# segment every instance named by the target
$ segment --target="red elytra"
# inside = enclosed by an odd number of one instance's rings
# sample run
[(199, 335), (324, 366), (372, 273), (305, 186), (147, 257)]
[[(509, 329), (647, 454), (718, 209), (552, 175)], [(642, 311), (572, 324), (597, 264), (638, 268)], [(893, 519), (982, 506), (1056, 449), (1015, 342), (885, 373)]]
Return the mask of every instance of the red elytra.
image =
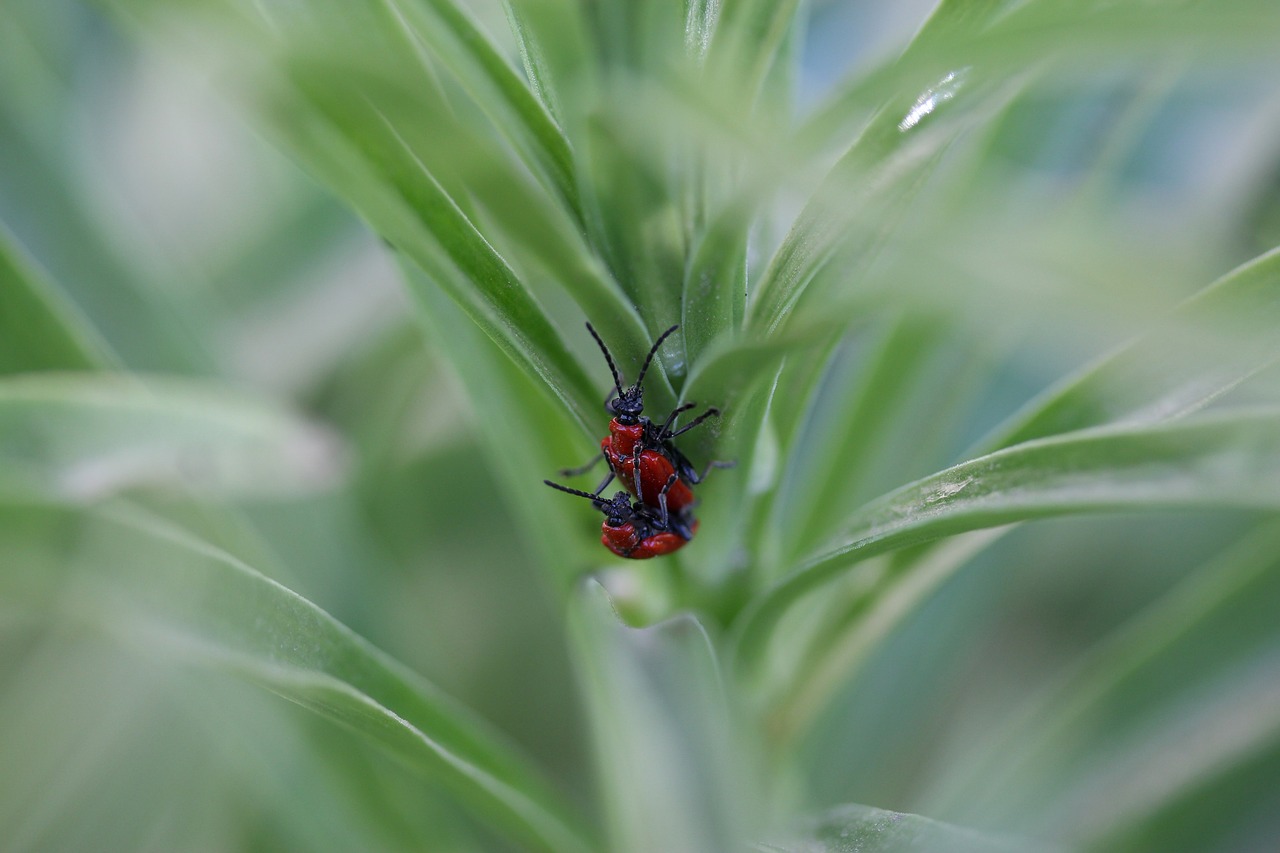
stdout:
[[(658, 496), (671, 476), (677, 472), (670, 458), (659, 450), (645, 446), (646, 425), (642, 423), (624, 424), (614, 417), (609, 424), (609, 435), (601, 440), (601, 449), (613, 473), (633, 495), (646, 505), (657, 506), (659, 502)], [(692, 507), (694, 500), (693, 493), (683, 480), (678, 479), (666, 494), (667, 509), (672, 512), (679, 512)]]
[(619, 491), (609, 500), (596, 494), (580, 491), (546, 480), (545, 484), (558, 490), (591, 500), (594, 506), (606, 515), (601, 530), (601, 543), (613, 553), (626, 559), (647, 559), (672, 553), (682, 547), (695, 533), (699, 522), (689, 513), (669, 513), (666, 508), (666, 494), (677, 481), (676, 475), (672, 474), (659, 493), (659, 508), (655, 509), (639, 502), (632, 503), (627, 491)]
[[(633, 522), (626, 522), (619, 526), (612, 526), (607, 518), (602, 524), (601, 542), (605, 547), (618, 556), (630, 559), (646, 559), (669, 554), (684, 546), (689, 540), (674, 532), (664, 531), (642, 537), (643, 530), (637, 530)], [(695, 519), (690, 528), (690, 533), (696, 533), (698, 523)]]
[[(658, 508), (660, 493), (667, 493), (667, 508), (677, 513), (691, 508), (695, 501), (690, 485), (700, 482), (706, 472), (700, 475), (686, 457), (674, 446), (671, 439), (692, 429), (708, 418), (720, 414), (713, 406), (682, 428), (673, 428), (676, 417), (694, 407), (692, 402), (676, 408), (660, 427), (643, 415), (643, 379), (663, 341), (680, 327), (672, 325), (658, 337), (647, 354), (634, 384), (625, 388), (611, 353), (591, 324), (587, 322), (587, 328), (599, 347), (610, 369), (617, 395), (608, 401), (606, 408), (613, 415), (609, 427), (609, 435), (601, 441), (602, 454), (610, 467), (610, 475), (595, 489), (598, 495), (616, 476), (643, 505)], [(566, 476), (580, 473), (598, 461), (598, 457), (583, 468), (563, 471)], [(727, 467), (733, 463), (713, 462), (707, 467)], [(674, 486), (664, 486), (673, 474), (678, 478)]]

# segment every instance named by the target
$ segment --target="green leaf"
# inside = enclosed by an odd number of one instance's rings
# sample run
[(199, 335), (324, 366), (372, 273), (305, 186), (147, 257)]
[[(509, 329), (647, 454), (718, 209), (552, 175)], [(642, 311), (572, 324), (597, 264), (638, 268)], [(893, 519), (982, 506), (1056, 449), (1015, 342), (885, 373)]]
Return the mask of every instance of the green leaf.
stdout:
[(685, 5), (685, 47), (692, 57), (703, 58), (706, 53), (717, 26), (720, 12), (718, 3), (714, 0), (688, 0)]
[(1078, 429), (1112, 423), (1151, 423), (1178, 417), (1207, 404), (1280, 357), (1280, 339), (1273, 333), (1280, 323), (1280, 248), (1238, 267), (1180, 306), (1169, 318), (1160, 322), (1154, 331), (1050, 389), (1029, 404), (982, 444), (989, 450)]
[(499, 826), (532, 849), (585, 853), (592, 848), (582, 827), (527, 762), (485, 726), (430, 685), (350, 631), (318, 607), (228, 555), (136, 509), (118, 508), (97, 514), (84, 536), (80, 595), (73, 597), (83, 618), (142, 650), (193, 666), (221, 670), (257, 684), (382, 744), (403, 762), (450, 789), (480, 817)]
[(691, 364), (696, 364), (718, 336), (736, 333), (740, 330), (744, 319), (747, 289), (747, 248), (751, 218), (751, 206), (747, 204), (731, 204), (704, 232), (694, 246), (684, 282), (681, 322), (686, 354)]
[[(547, 395), (546, 388), (516, 369), (495, 345), (468, 322), (442, 289), (416, 270), (406, 270), (409, 285), (419, 298), (422, 322), (438, 348), (449, 353), (476, 414), (476, 431), (485, 444), (492, 469), (504, 482), (512, 515), (523, 522), (519, 538), (565, 586), (586, 570), (597, 567), (604, 554), (598, 545), (600, 517), (589, 505), (577, 511), (550, 512), (546, 501), (554, 498), (541, 481), (562, 468), (574, 466), (599, 455), (599, 437), (586, 438), (556, 400)], [(546, 494), (541, 500), (530, 496)]]
[(939, 822), (919, 815), (889, 811), (851, 803), (833, 808), (811, 822), (797, 840), (757, 844), (755, 848), (763, 853), (942, 853), (1005, 853), (1050, 851), (1056, 848), (1043, 842), (1024, 841)]
[[(630, 125), (639, 113), (603, 108), (589, 117), (583, 145), (585, 173), (594, 189), (595, 209), (599, 214), (597, 228), (590, 237), (610, 267), (613, 276), (650, 328), (658, 330), (681, 320), (680, 300), (689, 249), (689, 236), (680, 203), (689, 168), (684, 139), (673, 137), (670, 127), (655, 124), (644, 137), (635, 133)], [(626, 100), (655, 95), (637, 84), (638, 92), (627, 92)]]
[[(782, 66), (786, 57), (788, 40), (795, 36), (795, 29), (801, 21), (802, 3), (798, 0), (745, 0), (726, 4), (718, 10), (718, 20), (714, 20), (714, 34), (711, 40), (712, 68), (726, 77), (732, 73), (736, 85), (750, 103), (766, 89), (771, 75), (780, 74), (786, 78), (788, 69)], [(690, 20), (690, 35), (705, 33), (707, 14), (704, 10)]]
[(932, 471), (951, 460), (941, 445), (949, 438), (956, 419), (949, 417), (961, 403), (969, 403), (974, 377), (986, 365), (972, 357), (958, 364), (954, 337), (945, 326), (923, 317), (883, 318), (884, 332), (860, 347), (849, 336), (823, 372), (821, 381), (810, 397), (775, 502), (775, 523), (783, 539), (784, 553), (795, 558), (811, 550), (812, 543), (825, 541), (861, 503), (896, 485)]
[(941, 154), (961, 133), (985, 119), (991, 106), (1000, 104), (1015, 84), (1002, 80), (999, 86), (983, 85), (972, 70), (961, 68), (945, 74), (917, 96), (893, 98), (875, 114), (857, 139), (829, 171), (818, 190), (806, 204), (764, 271), (748, 308), (748, 325), (768, 335), (782, 324), (823, 268), (838, 254), (856, 253), (862, 264), (867, 264), (935, 166)]
[(855, 679), (863, 667), (900, 626), (929, 601), (947, 581), (1011, 528), (1004, 527), (957, 535), (920, 549), (908, 549), (884, 556), (884, 571), (874, 571), (864, 584), (850, 577), (852, 589), (841, 590), (821, 603), (816, 613), (807, 610), (806, 631), (789, 631), (783, 643), (798, 650), (783, 652), (798, 661), (785, 679), (779, 679), (760, 700), (775, 744), (788, 744), (793, 738), (810, 734), (810, 725), (823, 713), (838, 690)]
[(549, 174), (558, 193), (581, 222), (582, 214), (572, 153), (566, 138), (548, 110), (462, 6), (450, 0), (429, 0), (425, 3), (387, 0), (397, 18), (406, 27), (411, 43), (427, 45), (440, 57), (444, 65), (458, 76), (475, 101), (521, 150), (530, 151), (534, 166), (540, 166)]
[[(518, 286), (547, 300), (560, 296), (555, 289), (563, 289), (609, 338), (648, 348), (648, 332), (582, 233), (581, 227), (500, 147), (481, 130), (466, 125), (443, 96), (393, 80), (321, 63), (300, 65), (293, 71), (303, 90), (332, 123), (375, 160), (405, 149), (418, 167), (399, 171), (387, 181), (404, 196), (418, 183), (438, 184), (438, 193), (421, 189), (421, 220), (458, 267), (481, 289), (497, 277), (503, 289)], [(499, 260), (509, 267), (509, 275), (494, 275)], [(464, 260), (456, 247), (470, 246)], [(480, 262), (491, 255), (492, 266)]]
[(628, 853), (675, 850), (703, 851), (740, 849), (756, 820), (750, 808), (752, 791), (743, 767), (748, 761), (733, 725), (716, 655), (701, 623), (688, 614), (648, 628), (628, 628), (619, 619), (604, 588), (592, 580), (579, 587), (570, 611), (570, 626), (591, 718), (611, 835), (608, 849)]
[(737, 623), (739, 662), (748, 665), (759, 661), (775, 623), (795, 601), (863, 559), (906, 546), (972, 530), (995, 527), (1017, 521), (1073, 513), (1201, 507), (1280, 508), (1280, 412), (1264, 409), (1205, 415), (1165, 425), (1101, 428), (1030, 442), (975, 459), (908, 485), (869, 504), (854, 515), (838, 540), (755, 600)]
[[(1255, 764), (1275, 768), (1280, 746), (1280, 695), (1276, 689), (1280, 652), (1273, 605), (1280, 593), (1280, 528), (1272, 522), (1260, 525), (1101, 640), (1002, 723), (991, 727), (979, 749), (981, 759), (958, 764), (930, 801), (950, 813), (980, 814), (985, 821), (1076, 837), (1106, 849), (1132, 849), (1133, 838), (1146, 836), (1142, 849), (1184, 846), (1205, 849), (1224, 848), (1236, 823), (1272, 801), (1267, 784), (1231, 782), (1232, 776), (1253, 776)], [(1198, 795), (1217, 789), (1233, 793), (1207, 810)], [(1192, 826), (1181, 826), (1180, 812), (1194, 807)], [(1078, 826), (1079, 814), (1090, 814), (1087, 826)]]
[[(1140, 3), (1119, 3), (1089, 8), (1077, 3), (1043, 2), (1008, 4), (995, 0), (989, 5), (980, 0), (942, 3), (922, 33), (929, 34), (923, 49), (909, 50), (896, 60), (857, 75), (838, 88), (806, 124), (802, 134), (815, 149), (831, 137), (846, 138), (848, 121), (906, 91), (917, 91), (952, 70), (972, 66), (995, 78), (1046, 68), (1095, 72), (1101, 67), (1114, 67), (1121, 56), (1127, 64), (1151, 60), (1240, 59), (1268, 56), (1280, 19), (1274, 6), (1254, 0), (1229, 0), (1211, 5), (1165, 2), (1157, 14)], [(1017, 6), (1003, 15), (1000, 5)]]
[(0, 228), (0, 374), (40, 370), (70, 370), (91, 369), (114, 361), (108, 349), (73, 304), (43, 275), (36, 271), (31, 261), (23, 256), (8, 233)]
[(599, 57), (594, 54), (595, 47), (589, 40), (586, 8), (553, 0), (503, 0), (531, 90), (567, 134), (571, 135), (581, 120), (584, 107), (595, 102)]
[(308, 160), (312, 168), (361, 211), (381, 234), (409, 256), (465, 310), (468, 316), (524, 370), (544, 381), (585, 424), (597, 408), (597, 394), (589, 377), (567, 350), (539, 301), (424, 163), (418, 152), (379, 109), (330, 69), (307, 67), (296, 70), (296, 82), (324, 116), (318, 117), (294, 102), (282, 102), (288, 111), (277, 115), (276, 124), (289, 145)]
[[(95, 360), (104, 346), (126, 365), (140, 369), (206, 374), (213, 362), (205, 335), (207, 331), (174, 293), (163, 288), (120, 251), (107, 236), (87, 184), (63, 156), (73, 131), (58, 110), (74, 113), (70, 93), (60, 88), (30, 94), (31, 115), (23, 115), (17, 98), (0, 95), (0, 144), (5, 168), (0, 169), (0, 205), (5, 211), (6, 242), (19, 242), (24, 250), (7, 262), (45, 294), (40, 298), (61, 322), (82, 326), (70, 336), (80, 341), (72, 346)], [(24, 27), (22, 11), (14, 8), (6, 20), (18, 40), (35, 39), (23, 46), (40, 54), (48, 46)], [(0, 75), (26, 82), (27, 71), (0, 67)], [(78, 369), (81, 365), (69, 363), (54, 366)], [(42, 269), (36, 269), (27, 256), (34, 258)], [(49, 295), (55, 288), (61, 296)]]
[(266, 497), (292, 495), (333, 487), (343, 470), (342, 451), (331, 434), (273, 403), (203, 384), (171, 380), (143, 382), (135, 378), (108, 374), (31, 374), (0, 379), (0, 494), (9, 498), (79, 503), (91, 501), (131, 488), (159, 486), (198, 493)]

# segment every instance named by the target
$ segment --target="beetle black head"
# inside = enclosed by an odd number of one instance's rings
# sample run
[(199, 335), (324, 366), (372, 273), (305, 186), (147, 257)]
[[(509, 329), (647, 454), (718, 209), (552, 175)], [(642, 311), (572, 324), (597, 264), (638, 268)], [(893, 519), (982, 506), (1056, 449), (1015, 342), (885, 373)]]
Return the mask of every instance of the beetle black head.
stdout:
[(587, 327), (604, 355), (611, 371), (618, 397), (613, 398), (605, 408), (618, 419), (621, 424), (632, 425), (638, 423), (644, 409), (643, 398), (643, 379), (657, 351), (665, 339), (678, 329), (678, 325), (673, 325), (662, 333), (654, 343), (646, 357), (634, 384), (624, 389), (621, 378), (610, 352), (592, 326), (587, 322)]
[(632, 507), (629, 494), (624, 491), (619, 491), (608, 501), (597, 499), (593, 504), (606, 515), (606, 523), (611, 527), (620, 527), (635, 520), (635, 514)]
[(607, 524), (612, 527), (619, 527), (632, 521), (635, 516), (629, 494), (625, 491), (619, 491), (609, 500), (595, 494), (570, 488), (549, 480), (544, 480), (545, 484), (563, 492), (591, 500), (596, 509), (604, 513), (606, 517)]

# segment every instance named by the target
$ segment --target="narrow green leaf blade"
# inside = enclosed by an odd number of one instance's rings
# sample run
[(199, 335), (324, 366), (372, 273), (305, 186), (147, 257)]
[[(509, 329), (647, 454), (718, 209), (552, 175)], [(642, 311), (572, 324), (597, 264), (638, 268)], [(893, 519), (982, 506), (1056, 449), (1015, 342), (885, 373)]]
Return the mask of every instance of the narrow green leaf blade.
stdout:
[(587, 9), (575, 5), (541, 0), (502, 0), (509, 23), (515, 38), (531, 91), (563, 130), (568, 119), (580, 120), (581, 116), (574, 113), (592, 101), (598, 66), (587, 32)]
[(940, 822), (919, 815), (889, 811), (862, 805), (850, 804), (833, 808), (811, 822), (799, 840), (755, 845), (761, 853), (907, 853), (1007, 853), (1051, 851), (1057, 848), (1043, 843), (1018, 840)]
[(686, 355), (691, 364), (697, 364), (717, 336), (737, 333), (744, 319), (747, 287), (747, 245), (751, 225), (750, 206), (743, 204), (730, 206), (712, 222), (695, 246), (685, 277), (682, 305), (682, 332), (685, 342)]
[[(1276, 629), (1273, 604), (1280, 593), (1280, 528), (1272, 521), (1261, 526), (1195, 571), (1092, 648), (976, 746), (978, 761), (958, 761), (929, 801), (949, 813), (970, 813), (1001, 825), (1035, 827), (1109, 849), (1128, 849), (1135, 836), (1151, 838), (1144, 850), (1182, 843), (1198, 849), (1216, 849), (1230, 835), (1234, 823), (1272, 802), (1268, 785), (1249, 780), (1255, 763), (1274, 768), (1280, 751), (1280, 719), (1276, 675), (1280, 667), (1280, 634)], [(1233, 794), (1219, 803), (1215, 787)], [(1091, 815), (1087, 826), (1079, 826), (1079, 814)]]
[(592, 719), (611, 832), (610, 850), (631, 853), (655, 851), (740, 849), (750, 832), (749, 784), (740, 767), (744, 760), (742, 741), (736, 738), (715, 653), (702, 625), (692, 616), (681, 616), (646, 629), (629, 628), (620, 621), (604, 588), (592, 580), (580, 588), (570, 611), (571, 631)]
[(1017, 80), (983, 81), (972, 69), (961, 68), (945, 73), (922, 93), (892, 99), (878, 110), (856, 140), (829, 171), (819, 189), (806, 204), (767, 266), (748, 307), (748, 326), (770, 334), (782, 324), (825, 266), (839, 253), (855, 253), (866, 264), (935, 167), (941, 154), (960, 134), (987, 118), (992, 108), (1004, 102)]
[(990, 450), (1069, 431), (1111, 423), (1153, 422), (1179, 416), (1203, 406), (1280, 357), (1280, 338), (1274, 332), (1280, 324), (1280, 248), (1238, 267), (1183, 304), (1153, 332), (1054, 387), (1028, 405), (982, 444)]
[(562, 468), (575, 465), (599, 454), (599, 438), (580, 431), (560, 404), (506, 359), (493, 343), (471, 324), (443, 290), (415, 269), (406, 269), (406, 277), (422, 305), (421, 320), (436, 346), (450, 353), (463, 387), (468, 391), (476, 416), (478, 434), (485, 444), (493, 471), (504, 481), (512, 515), (523, 522), (520, 537), (531, 555), (538, 557), (547, 571), (556, 573), (558, 583), (566, 589), (581, 572), (597, 566), (602, 552), (598, 543), (600, 516), (588, 506), (579, 508), (579, 513), (549, 512), (544, 502), (531, 496), (551, 492), (540, 482)]
[(297, 102), (284, 101), (289, 113), (276, 118), (276, 125), (289, 146), (306, 158), (312, 168), (361, 211), (380, 233), (408, 255), (464, 309), (469, 317), (525, 371), (545, 382), (585, 424), (598, 408), (596, 389), (583, 368), (566, 349), (548, 315), (527, 286), (440, 182), (414, 147), (373, 103), (335, 75), (335, 69), (304, 66), (295, 69), (294, 83), (311, 104), (299, 111)]
[(236, 559), (137, 509), (118, 507), (98, 514), (85, 534), (81, 560), (85, 568), (78, 600), (82, 615), (127, 642), (188, 665), (218, 669), (246, 679), (373, 739), (429, 778), (447, 786), (480, 817), (493, 822), (535, 850), (587, 852), (586, 833), (534, 769), (506, 743), (436, 689), (376, 649), (318, 607)]
[(1165, 425), (1103, 428), (1031, 442), (975, 459), (908, 485), (869, 504), (857, 513), (837, 541), (756, 600), (738, 622), (739, 661), (747, 665), (758, 659), (778, 618), (798, 599), (863, 559), (912, 544), (1029, 519), (1074, 513), (1202, 507), (1280, 508), (1280, 411), (1263, 409), (1200, 416)]
[(780, 67), (780, 62), (785, 59), (787, 42), (793, 34), (804, 5), (798, 0), (781, 0), (777, 2), (747, 1), (725, 4), (712, 14), (709, 10), (692, 11), (687, 25), (690, 38), (706, 39), (711, 32), (711, 65), (722, 74), (740, 77), (735, 82), (750, 102), (766, 90), (770, 75), (788, 70)]
[(343, 453), (332, 434), (273, 403), (199, 383), (170, 380), (144, 383), (134, 378), (104, 374), (29, 374), (0, 379), (0, 495), (13, 499), (78, 503), (96, 500), (126, 489), (157, 486), (209, 495), (275, 497), (325, 490), (335, 485), (343, 470)]
[(810, 551), (813, 543), (824, 542), (860, 504), (902, 483), (936, 470), (953, 459), (938, 446), (953, 422), (951, 416), (972, 389), (972, 375), (982, 368), (957, 364), (955, 338), (947, 328), (923, 318), (907, 317), (889, 319), (885, 333), (857, 349), (848, 338), (824, 370), (822, 382), (808, 399), (801, 433), (795, 439), (776, 501), (776, 522), (787, 554), (802, 555)]
[(9, 234), (0, 227), (0, 374), (39, 370), (72, 370), (91, 369), (113, 361), (106, 346), (71, 302), (58, 291), (49, 279), (35, 270), (31, 261), (24, 257)]
[[(429, 45), (467, 86), (479, 107), (487, 112), (498, 127), (506, 129), (517, 146), (532, 153), (531, 164), (548, 172), (559, 194), (581, 222), (582, 212), (571, 148), (566, 138), (549, 111), (464, 8), (451, 0), (431, 0), (428, 4), (435, 16), (435, 21), (425, 15), (422, 4), (387, 0), (414, 40)], [(496, 103), (502, 103), (505, 115), (494, 109)]]

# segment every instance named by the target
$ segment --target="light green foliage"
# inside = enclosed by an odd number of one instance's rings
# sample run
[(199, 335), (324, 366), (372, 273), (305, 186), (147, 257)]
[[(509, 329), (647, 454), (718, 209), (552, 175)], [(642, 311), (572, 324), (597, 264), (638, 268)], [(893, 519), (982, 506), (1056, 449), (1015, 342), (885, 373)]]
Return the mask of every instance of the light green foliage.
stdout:
[[(525, 850), (651, 853), (992, 850), (1243, 851), (1280, 848), (1280, 537), (1280, 250), (1275, 66), (1280, 10), (1271, 0), (940, 0), (936, 4), (742, 0), (17, 0), (0, 26), (0, 755), (0, 837), (11, 850)], [(628, 383), (656, 334), (679, 323), (645, 380), (647, 413), (656, 419), (686, 400), (724, 412), (678, 441), (693, 461), (736, 460), (698, 487), (699, 535), (675, 555), (647, 562), (614, 560), (598, 543), (599, 513), (540, 484), (598, 451), (609, 379), (584, 320), (607, 340)]]

